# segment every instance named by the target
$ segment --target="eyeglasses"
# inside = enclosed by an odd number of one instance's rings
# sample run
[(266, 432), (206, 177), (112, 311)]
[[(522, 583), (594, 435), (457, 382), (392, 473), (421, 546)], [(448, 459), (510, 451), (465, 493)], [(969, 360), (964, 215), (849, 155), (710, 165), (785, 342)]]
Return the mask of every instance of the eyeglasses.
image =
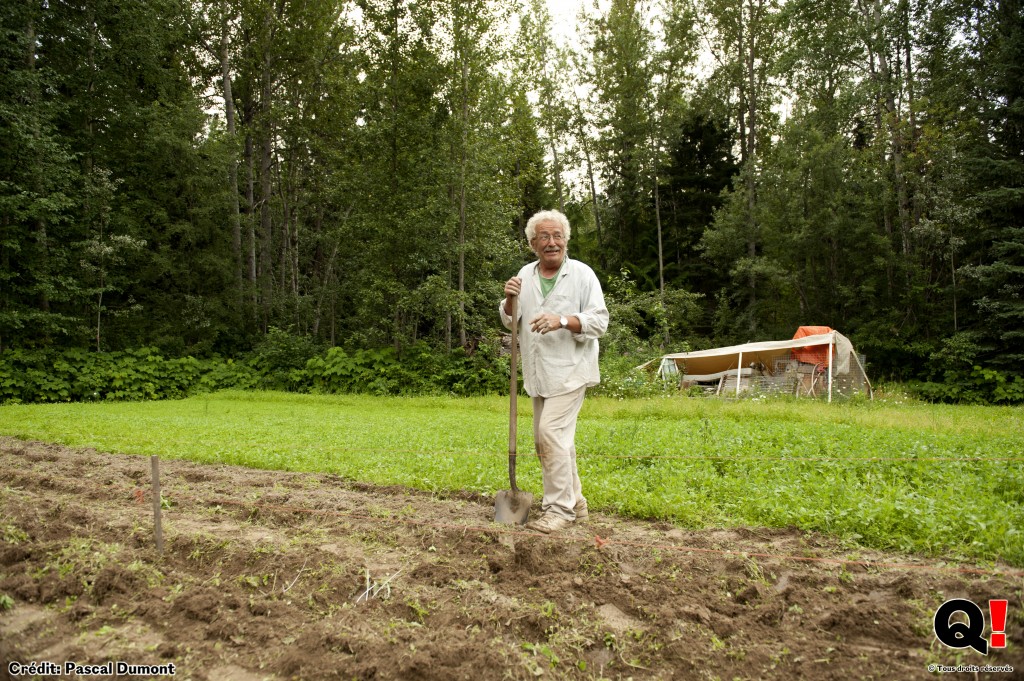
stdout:
[(539, 243), (557, 242), (561, 243), (565, 241), (564, 235), (560, 233), (550, 234), (545, 233), (535, 234), (535, 240), (541, 242)]

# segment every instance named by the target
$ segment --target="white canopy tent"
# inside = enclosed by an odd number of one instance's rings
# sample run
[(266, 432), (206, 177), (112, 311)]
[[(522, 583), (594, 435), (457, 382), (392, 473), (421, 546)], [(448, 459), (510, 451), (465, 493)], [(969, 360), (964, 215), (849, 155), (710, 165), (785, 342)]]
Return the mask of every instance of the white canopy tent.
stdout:
[[(735, 376), (737, 398), (744, 377), (756, 374), (771, 377), (781, 372), (780, 367), (792, 367), (807, 366), (812, 377), (817, 373), (827, 381), (828, 398), (831, 403), (834, 382), (837, 377), (854, 373), (863, 378), (870, 396), (871, 388), (862, 365), (849, 339), (834, 330), (827, 333), (806, 336), (789, 340), (756, 342), (698, 351), (665, 355), (659, 360), (653, 360), (641, 367), (650, 370), (655, 362), (659, 362), (658, 374), (665, 380), (678, 376), (681, 385), (713, 381)], [(821, 360), (814, 364), (801, 363), (800, 356), (806, 356), (808, 349)]]

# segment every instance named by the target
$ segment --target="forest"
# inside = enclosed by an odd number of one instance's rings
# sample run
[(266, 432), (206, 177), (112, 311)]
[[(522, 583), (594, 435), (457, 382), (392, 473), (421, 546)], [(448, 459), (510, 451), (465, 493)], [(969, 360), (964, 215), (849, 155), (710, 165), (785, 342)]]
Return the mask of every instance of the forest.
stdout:
[(590, 264), (602, 280), (613, 318), (604, 350), (632, 367), (657, 355), (737, 342), (789, 338), (800, 324), (828, 325), (846, 334), (867, 357), (871, 378), (908, 382), (932, 399), (1024, 402), (1024, 16), (1020, 0), (616, 0), (582, 4), (574, 33), (558, 36), (544, 0), (13, 0), (0, 5), (0, 360), (41, 353), (157, 352), (168, 358), (241, 358), (285, 347), (288, 360), (346, 356), (464, 358), (498, 345), (502, 282), (532, 258), (522, 228), (536, 210), (557, 207), (573, 222), (569, 254)]

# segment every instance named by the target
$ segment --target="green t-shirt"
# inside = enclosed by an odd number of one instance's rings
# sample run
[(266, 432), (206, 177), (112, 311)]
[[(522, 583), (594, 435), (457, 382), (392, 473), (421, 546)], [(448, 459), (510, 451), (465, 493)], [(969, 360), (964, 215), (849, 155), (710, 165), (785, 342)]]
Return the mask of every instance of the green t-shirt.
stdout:
[(561, 271), (564, 266), (564, 258), (563, 261), (555, 275), (551, 278), (547, 278), (541, 275), (538, 268), (538, 275), (543, 298), (546, 298), (552, 290)]

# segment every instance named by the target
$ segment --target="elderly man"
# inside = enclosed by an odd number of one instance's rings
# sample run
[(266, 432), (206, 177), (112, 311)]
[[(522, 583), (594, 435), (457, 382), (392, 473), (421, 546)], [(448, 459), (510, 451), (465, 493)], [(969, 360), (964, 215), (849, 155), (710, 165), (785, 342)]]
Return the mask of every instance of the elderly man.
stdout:
[[(570, 226), (565, 214), (553, 210), (538, 212), (527, 222), (526, 235), (537, 260), (525, 266), (504, 285), (505, 298), (499, 306), (502, 323), (510, 329), (512, 323), (519, 324), (524, 386), (533, 404), (535, 445), (542, 464), (543, 485), (542, 516), (526, 525), (531, 529), (550, 534), (588, 516), (588, 510), (578, 473), (574, 441), (577, 419), (587, 387), (599, 384), (598, 340), (607, 330), (609, 316), (599, 281), (590, 267), (567, 256), (567, 246), (570, 236)], [(511, 299), (519, 296), (518, 319), (511, 319)]]

